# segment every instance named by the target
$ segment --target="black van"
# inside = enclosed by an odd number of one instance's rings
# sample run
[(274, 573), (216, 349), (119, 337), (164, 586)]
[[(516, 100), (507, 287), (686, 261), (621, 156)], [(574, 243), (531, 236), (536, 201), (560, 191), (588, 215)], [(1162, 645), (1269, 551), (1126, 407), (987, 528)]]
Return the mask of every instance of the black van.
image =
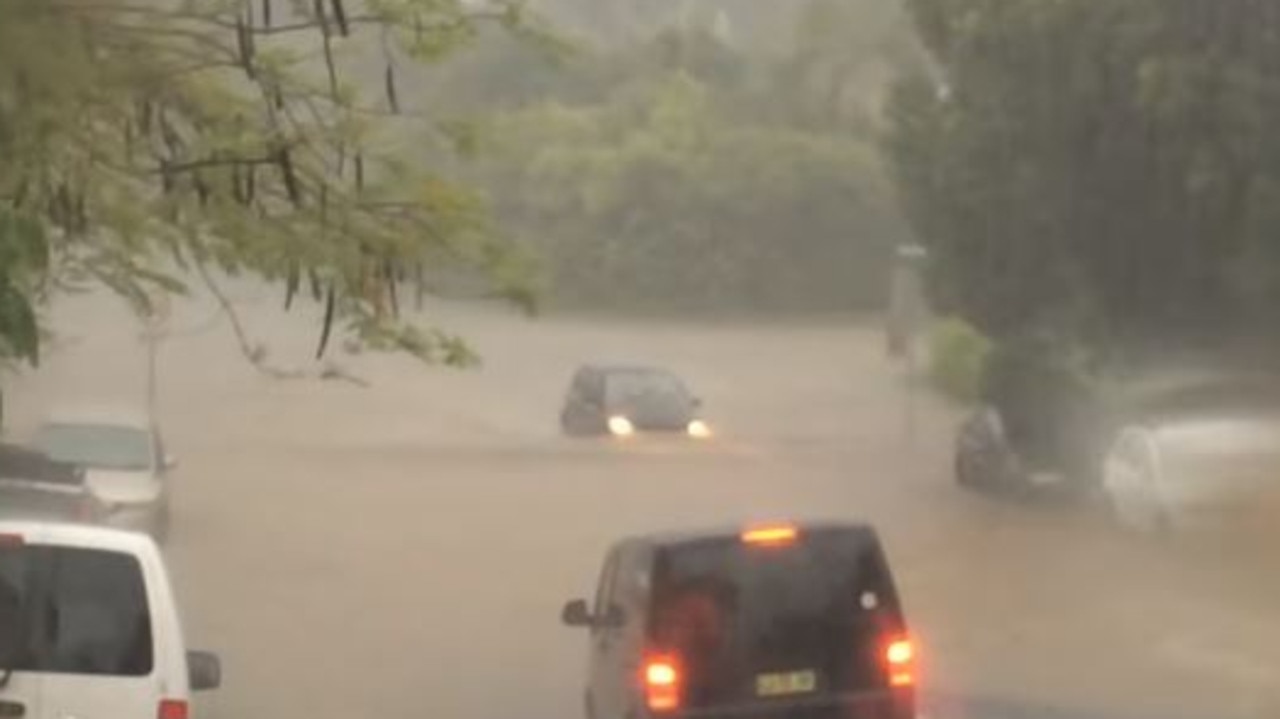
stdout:
[(772, 524), (718, 532), (644, 536), (619, 541), (608, 553), (593, 604), (576, 599), (563, 606), (563, 623), (590, 629), (590, 655), (585, 704), (587, 719), (639, 719), (650, 717), (797, 719), (908, 719), (915, 716), (915, 659), (899, 599), (878, 537), (871, 527), (858, 524)]

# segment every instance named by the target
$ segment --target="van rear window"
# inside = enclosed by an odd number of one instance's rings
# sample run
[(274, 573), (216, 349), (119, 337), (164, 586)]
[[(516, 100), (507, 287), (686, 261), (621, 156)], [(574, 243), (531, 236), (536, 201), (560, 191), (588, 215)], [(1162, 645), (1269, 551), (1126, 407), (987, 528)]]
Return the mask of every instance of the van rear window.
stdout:
[(905, 631), (898, 598), (878, 541), (870, 530), (838, 529), (801, 533), (793, 543), (777, 546), (748, 545), (733, 538), (692, 542), (665, 549), (656, 558), (648, 642), (657, 651), (676, 654), (685, 668), (687, 707), (696, 708), (753, 701), (814, 700), (888, 686), (882, 656), (887, 641)]
[(126, 554), (99, 550), (41, 545), (29, 545), (14, 547), (0, 547), (0, 656), (17, 657), (11, 670), (92, 675), (146, 676), (153, 668), (152, 628), (141, 568), (136, 558)]

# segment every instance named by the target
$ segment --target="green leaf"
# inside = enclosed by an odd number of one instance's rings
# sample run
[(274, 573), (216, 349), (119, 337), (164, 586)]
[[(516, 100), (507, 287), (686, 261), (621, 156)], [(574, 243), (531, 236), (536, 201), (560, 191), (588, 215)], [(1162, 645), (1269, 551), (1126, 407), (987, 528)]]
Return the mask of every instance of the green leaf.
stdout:
[(26, 296), (4, 280), (0, 278), (0, 357), (15, 358), (25, 360), (34, 366), (39, 362), (39, 346), (40, 336), (37, 319), (34, 310)]

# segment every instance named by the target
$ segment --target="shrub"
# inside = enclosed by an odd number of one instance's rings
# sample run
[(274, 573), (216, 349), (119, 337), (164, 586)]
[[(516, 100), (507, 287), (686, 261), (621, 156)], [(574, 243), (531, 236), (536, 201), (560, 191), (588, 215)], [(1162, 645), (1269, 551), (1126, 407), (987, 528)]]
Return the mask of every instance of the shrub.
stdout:
[(962, 402), (971, 402), (977, 399), (984, 367), (991, 348), (991, 341), (971, 325), (962, 319), (951, 317), (938, 322), (931, 331), (929, 339), (929, 357), (928, 372), (931, 383), (946, 396)]

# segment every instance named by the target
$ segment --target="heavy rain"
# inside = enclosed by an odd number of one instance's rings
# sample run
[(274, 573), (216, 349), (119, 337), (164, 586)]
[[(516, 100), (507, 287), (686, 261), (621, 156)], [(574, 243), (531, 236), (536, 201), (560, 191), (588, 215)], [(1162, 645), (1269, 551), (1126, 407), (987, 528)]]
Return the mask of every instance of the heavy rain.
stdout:
[[(895, 644), (911, 686), (919, 719), (1267, 719), (1280, 715), (1280, 587), (1273, 550), (1280, 528), (1280, 377), (1273, 326), (1280, 286), (1274, 205), (1280, 13), (1259, 2), (1040, 0), (952, 3), (937, 0), (673, 1), (419, 2), (197, 3), (0, 0), (0, 590), (66, 592), (57, 611), (0, 598), (0, 717), (339, 718), (890, 717), (843, 704), (808, 713), (771, 694), (833, 697), (840, 680), (808, 665), (754, 677), (761, 706), (682, 710), (690, 694), (615, 717), (600, 709), (603, 614), (567, 621), (575, 597), (596, 612), (605, 557), (619, 539), (784, 524), (788, 542), (828, 523), (866, 523), (882, 543), (911, 644)], [(100, 641), (31, 618), (99, 630), (68, 597), (123, 597), (120, 585), (77, 587), (14, 560), (65, 520), (24, 515), (21, 484), (77, 500), (75, 522), (123, 526), (146, 572), (154, 549), (174, 592), (148, 587), (152, 670), (108, 669), (59, 646)], [(161, 606), (174, 602), (183, 649), (216, 653), (221, 681), (207, 681), (209, 654), (182, 659), (181, 696), (151, 695), (129, 683), (145, 675), (172, 689)], [(577, 393), (600, 381), (599, 415), (578, 414)], [(858, 594), (868, 612), (889, 594)]]

